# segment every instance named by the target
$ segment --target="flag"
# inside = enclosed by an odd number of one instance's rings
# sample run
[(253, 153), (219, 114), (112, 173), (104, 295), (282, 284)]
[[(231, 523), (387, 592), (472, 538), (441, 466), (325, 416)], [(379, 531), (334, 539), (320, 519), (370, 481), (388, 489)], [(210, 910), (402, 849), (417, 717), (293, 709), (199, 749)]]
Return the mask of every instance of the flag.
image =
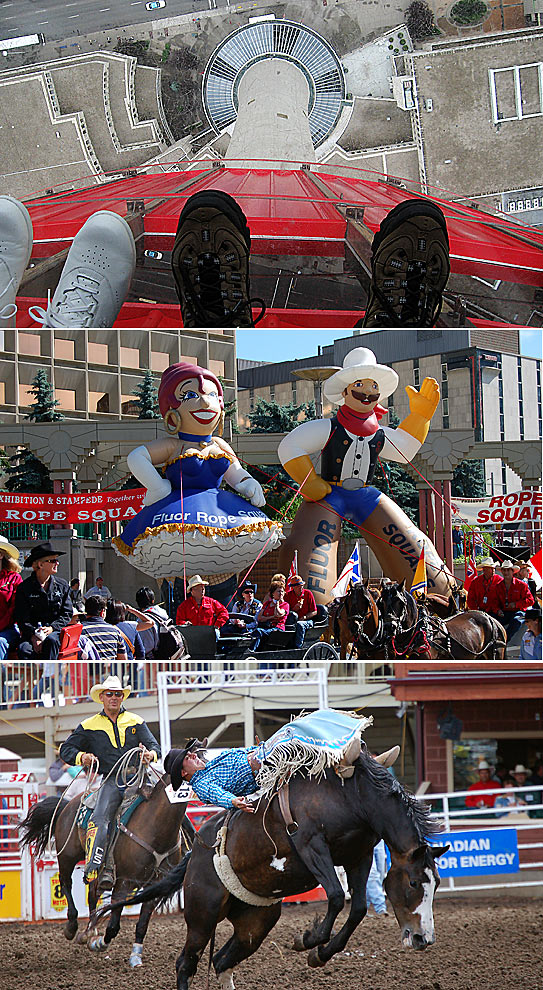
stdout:
[(419, 596), (425, 596), (427, 593), (427, 578), (425, 558), (425, 546), (423, 544), (420, 556), (418, 561), (410, 591), (412, 595)]
[(543, 575), (542, 570), (543, 566), (542, 561), (542, 549), (541, 546), (534, 556), (528, 561), (528, 565), (530, 572), (530, 577), (535, 581), (538, 592), (543, 584)]
[(350, 557), (336, 582), (331, 590), (332, 597), (344, 597), (349, 587), (350, 581), (357, 582), (361, 580), (358, 547), (356, 544), (353, 552)]
[(293, 560), (291, 564), (286, 584), (286, 591), (290, 591), (290, 585), (291, 581), (298, 573), (298, 552), (299, 551), (295, 550)]
[(464, 582), (464, 591), (468, 591), (470, 585), (473, 580), (477, 575), (477, 570), (476, 563), (473, 557), (470, 557), (467, 563), (467, 567), (466, 574)]

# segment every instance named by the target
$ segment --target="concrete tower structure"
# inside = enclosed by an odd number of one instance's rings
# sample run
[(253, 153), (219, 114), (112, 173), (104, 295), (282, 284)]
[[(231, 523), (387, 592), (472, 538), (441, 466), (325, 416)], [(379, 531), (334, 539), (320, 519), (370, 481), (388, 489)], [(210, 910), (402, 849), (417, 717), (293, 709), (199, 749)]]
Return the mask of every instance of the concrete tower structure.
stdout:
[(310, 98), (310, 87), (302, 71), (297, 65), (282, 58), (267, 58), (252, 65), (242, 76), (238, 90), (238, 114), (226, 157), (236, 167), (254, 167), (255, 149), (258, 149), (259, 167), (284, 167), (296, 162), (316, 162), (316, 155), (308, 121)]

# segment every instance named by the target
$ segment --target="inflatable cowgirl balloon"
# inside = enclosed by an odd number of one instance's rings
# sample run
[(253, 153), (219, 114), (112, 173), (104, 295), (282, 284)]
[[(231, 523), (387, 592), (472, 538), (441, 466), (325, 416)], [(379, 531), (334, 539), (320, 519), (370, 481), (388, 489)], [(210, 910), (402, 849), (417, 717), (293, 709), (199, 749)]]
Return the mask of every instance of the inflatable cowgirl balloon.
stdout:
[[(443, 563), (430, 540), (415, 526), (398, 505), (371, 484), (378, 457), (404, 464), (412, 460), (426, 439), (430, 422), (439, 402), (439, 385), (433, 378), (425, 378), (419, 391), (408, 385), (410, 412), (396, 429), (380, 426), (379, 421), (387, 410), (378, 404), (396, 390), (399, 379), (394, 369), (377, 363), (372, 350), (359, 346), (348, 353), (341, 368), (324, 383), (324, 394), (330, 402), (339, 406), (337, 414), (331, 418), (302, 423), (283, 439), (279, 447), (279, 457), (285, 469), (300, 486), (306, 501), (299, 509), (288, 542), (283, 547), (278, 566), (288, 568), (294, 548), (298, 550), (298, 568), (318, 601), (325, 603), (332, 597), (331, 590), (336, 580), (336, 559), (342, 519), (350, 520), (361, 529), (361, 534), (373, 551), (387, 577), (397, 581), (404, 579), (410, 589), (421, 550), (425, 546), (428, 586), (431, 591), (446, 595), (455, 587), (455, 580)], [(321, 453), (320, 476), (314, 470), (310, 455)]]
[[(141, 446), (131, 451), (127, 459), (128, 468), (147, 490), (142, 509), (113, 541), (116, 550), (137, 568), (159, 579), (185, 574), (223, 575), (239, 571), (250, 565), (266, 546), (266, 552), (277, 546), (282, 536), (281, 526), (269, 520), (261, 510), (266, 501), (260, 484), (242, 468), (233, 451), (221, 437), (224, 405), (222, 386), (214, 374), (206, 369), (185, 362), (169, 366), (162, 376), (158, 394), (159, 406), (169, 436)], [(224, 479), (235, 492), (219, 488)], [(160, 474), (156, 467), (162, 465)]]

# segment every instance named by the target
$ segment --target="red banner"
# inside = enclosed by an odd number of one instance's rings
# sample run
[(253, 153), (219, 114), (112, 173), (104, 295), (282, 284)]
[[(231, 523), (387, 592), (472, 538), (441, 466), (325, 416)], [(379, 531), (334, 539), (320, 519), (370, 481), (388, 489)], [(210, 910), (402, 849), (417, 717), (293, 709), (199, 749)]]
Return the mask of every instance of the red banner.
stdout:
[(145, 491), (144, 487), (139, 489), (113, 492), (109, 491), (100, 491), (77, 494), (32, 494), (0, 492), (0, 521), (22, 523), (65, 523), (78, 524), (130, 519), (141, 509)]

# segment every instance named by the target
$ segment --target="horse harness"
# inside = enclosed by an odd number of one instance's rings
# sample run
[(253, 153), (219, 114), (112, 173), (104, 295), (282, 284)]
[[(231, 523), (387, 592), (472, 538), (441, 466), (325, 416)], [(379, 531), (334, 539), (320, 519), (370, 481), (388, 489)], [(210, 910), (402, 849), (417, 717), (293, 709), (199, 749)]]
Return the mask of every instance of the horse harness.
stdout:
[[(339, 607), (337, 614), (338, 618), (343, 607), (349, 619), (353, 616), (359, 616), (362, 620), (362, 628), (357, 631), (355, 639), (353, 643), (353, 647), (365, 646), (370, 649), (377, 649), (382, 643), (384, 630), (381, 616), (376, 603), (372, 595), (369, 595), (368, 608), (364, 615), (360, 612), (350, 612), (349, 601), (352, 596), (358, 598), (356, 585), (351, 590), (345, 597)], [(375, 631), (372, 637), (368, 636), (363, 629), (366, 619), (372, 616), (375, 626)], [(355, 606), (358, 607), (358, 600)]]
[[(396, 636), (392, 635), (391, 642), (395, 656), (404, 655), (411, 651), (410, 655), (430, 657), (432, 647), (441, 655), (445, 657), (452, 657), (452, 644), (456, 643), (461, 649), (477, 658), (484, 655), (488, 649), (488, 644), (480, 651), (471, 650), (452, 636), (445, 620), (430, 614), (424, 605), (418, 603), (413, 599), (417, 614), (417, 618), (414, 624), (406, 630), (402, 630), (401, 634), (406, 637), (411, 636), (404, 650), (397, 650), (395, 642)], [(402, 598), (403, 611), (397, 618), (400, 625), (407, 614), (407, 602)], [(493, 646), (507, 645), (500, 640)]]
[(160, 854), (148, 843), (142, 837), (138, 836), (134, 833), (121, 822), (118, 827), (120, 832), (126, 835), (140, 846), (146, 851), (153, 856), (155, 863), (155, 868), (156, 872), (166, 872), (162, 865), (172, 854), (179, 850), (180, 846), (180, 841), (178, 840), (175, 845), (165, 852)]

